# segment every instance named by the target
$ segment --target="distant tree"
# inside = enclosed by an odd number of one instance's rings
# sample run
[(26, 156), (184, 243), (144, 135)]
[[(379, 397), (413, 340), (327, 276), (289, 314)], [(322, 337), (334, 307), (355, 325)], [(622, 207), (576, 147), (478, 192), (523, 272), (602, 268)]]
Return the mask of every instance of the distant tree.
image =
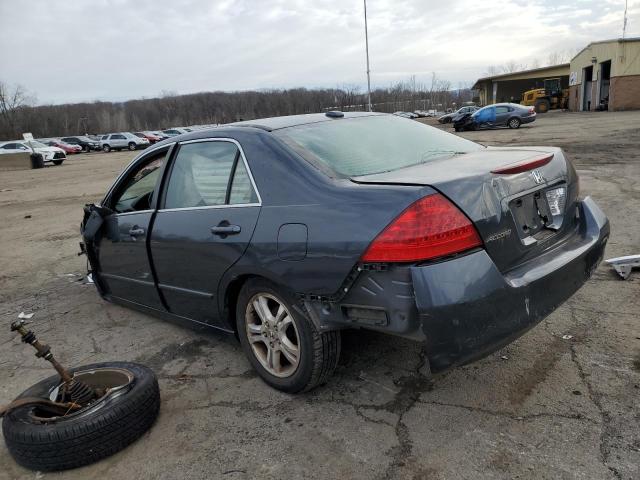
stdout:
[(486, 77), (494, 76), (498, 75), (502, 73), (502, 69), (498, 66), (494, 65), (489, 65), (486, 70), (484, 74)]
[(528, 65), (524, 64), (518, 63), (513, 60), (510, 60), (502, 65), (502, 71), (505, 73), (511, 73), (519, 71), (526, 70)]
[(26, 89), (20, 85), (11, 86), (0, 80), (0, 119), (4, 125), (4, 130), (10, 132), (9, 136), (13, 136), (17, 134), (19, 127), (20, 110), (31, 102)]

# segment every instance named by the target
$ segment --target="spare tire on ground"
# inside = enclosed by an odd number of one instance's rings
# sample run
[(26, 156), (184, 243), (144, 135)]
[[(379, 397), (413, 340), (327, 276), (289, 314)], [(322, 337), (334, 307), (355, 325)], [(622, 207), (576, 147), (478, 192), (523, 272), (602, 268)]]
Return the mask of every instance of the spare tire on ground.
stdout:
[[(118, 452), (136, 440), (151, 427), (159, 412), (160, 397), (157, 379), (153, 371), (143, 365), (124, 362), (105, 362), (78, 367), (70, 370), (74, 376), (93, 388), (106, 388), (107, 393), (86, 407), (62, 416), (34, 403), (13, 408), (4, 416), (2, 429), (7, 447), (16, 462), (27, 468), (42, 471), (64, 470), (89, 464)], [(60, 377), (56, 375), (41, 381), (22, 393), (18, 398), (36, 397), (45, 398), (55, 401), (61, 382)]]

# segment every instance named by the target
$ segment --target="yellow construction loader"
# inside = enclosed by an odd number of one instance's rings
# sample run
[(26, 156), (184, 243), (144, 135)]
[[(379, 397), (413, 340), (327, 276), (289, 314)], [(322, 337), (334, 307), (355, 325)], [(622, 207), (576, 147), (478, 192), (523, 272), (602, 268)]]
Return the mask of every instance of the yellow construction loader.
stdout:
[(523, 93), (523, 98), (520, 104), (526, 106), (534, 106), (536, 113), (544, 113), (551, 109), (567, 109), (569, 94), (568, 89), (562, 89), (560, 78), (544, 79), (544, 88), (532, 89)]

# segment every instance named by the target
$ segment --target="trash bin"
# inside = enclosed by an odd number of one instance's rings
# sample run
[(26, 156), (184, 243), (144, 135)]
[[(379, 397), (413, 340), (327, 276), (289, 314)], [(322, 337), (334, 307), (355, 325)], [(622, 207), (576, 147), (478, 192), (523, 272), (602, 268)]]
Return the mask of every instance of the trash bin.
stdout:
[(42, 154), (36, 153), (32, 153), (30, 156), (32, 169), (43, 168), (44, 166), (44, 159)]

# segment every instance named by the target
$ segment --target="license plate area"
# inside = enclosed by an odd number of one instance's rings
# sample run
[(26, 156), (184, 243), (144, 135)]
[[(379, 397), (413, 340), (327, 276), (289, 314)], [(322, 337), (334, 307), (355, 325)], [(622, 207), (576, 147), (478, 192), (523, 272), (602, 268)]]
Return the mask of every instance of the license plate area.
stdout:
[(563, 220), (566, 200), (566, 188), (564, 184), (541, 189), (509, 201), (509, 206), (515, 222), (520, 239), (526, 245), (548, 238), (560, 229)]

